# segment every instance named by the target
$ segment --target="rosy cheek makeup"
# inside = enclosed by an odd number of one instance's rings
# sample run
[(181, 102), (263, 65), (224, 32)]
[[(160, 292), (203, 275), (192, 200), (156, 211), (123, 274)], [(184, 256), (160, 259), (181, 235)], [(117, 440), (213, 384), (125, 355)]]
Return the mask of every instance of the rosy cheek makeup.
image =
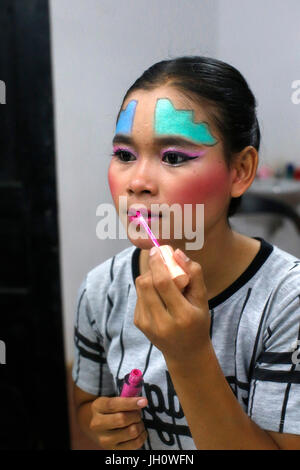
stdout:
[(183, 204), (193, 204), (197, 202), (206, 204), (210, 201), (213, 201), (215, 198), (220, 199), (221, 195), (226, 193), (226, 189), (228, 186), (228, 175), (225, 169), (216, 164), (210, 167), (205, 173), (199, 171), (199, 175), (196, 171), (194, 175), (181, 180), (182, 184), (177, 193), (177, 197), (181, 202)]
[(150, 238), (154, 246), (158, 247), (162, 258), (168, 269), (172, 279), (174, 280), (179, 289), (183, 289), (189, 283), (189, 278), (188, 274), (184, 272), (182, 268), (177, 264), (173, 256), (173, 249), (168, 245), (160, 245), (140, 212), (136, 210), (136, 215), (130, 217), (130, 220), (138, 219), (139, 223), (144, 227)]
[(108, 181), (111, 194), (114, 199), (116, 198), (119, 193), (120, 195), (120, 193), (122, 189), (122, 182), (116, 173), (116, 172), (109, 169), (108, 174)]

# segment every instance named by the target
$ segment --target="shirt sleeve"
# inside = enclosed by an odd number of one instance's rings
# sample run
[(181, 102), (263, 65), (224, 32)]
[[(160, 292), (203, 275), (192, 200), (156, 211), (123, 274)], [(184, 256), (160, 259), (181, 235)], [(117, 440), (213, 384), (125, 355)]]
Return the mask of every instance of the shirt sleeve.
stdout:
[(86, 283), (86, 278), (81, 285), (78, 294), (74, 333), (74, 359), (72, 373), (73, 380), (78, 387), (87, 392), (99, 396), (111, 396), (115, 395), (115, 390), (113, 377), (107, 365), (106, 354), (103, 345), (103, 338), (98, 330), (89, 305)]
[(300, 272), (299, 267), (292, 272), (290, 278), (286, 278), (277, 289), (270, 304), (270, 311), (264, 329), (262, 350), (257, 359), (251, 378), (248, 411), (249, 415), (262, 429), (284, 433), (300, 434), (300, 353), (299, 349), (300, 339)]

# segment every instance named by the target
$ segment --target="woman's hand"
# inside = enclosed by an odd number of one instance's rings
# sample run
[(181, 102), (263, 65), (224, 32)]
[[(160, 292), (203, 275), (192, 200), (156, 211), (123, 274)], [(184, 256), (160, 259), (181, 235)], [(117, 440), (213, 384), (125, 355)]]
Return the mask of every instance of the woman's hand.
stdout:
[(157, 249), (155, 254), (149, 257), (149, 271), (136, 278), (137, 301), (134, 319), (134, 323), (164, 355), (166, 359), (177, 362), (192, 360), (195, 356), (210, 340), (209, 334), (210, 320), (207, 293), (200, 265), (192, 260), (184, 261), (175, 251), (174, 256), (175, 260), (190, 277), (190, 281), (182, 293), (172, 279)]
[[(121, 397), (98, 397), (91, 405), (92, 418), (90, 422), (89, 427), (93, 440), (105, 450), (133, 450), (140, 449), (146, 440), (147, 436), (141, 414), (141, 408), (147, 405), (147, 401), (141, 397), (137, 398)], [(136, 404), (142, 401), (141, 405)]]

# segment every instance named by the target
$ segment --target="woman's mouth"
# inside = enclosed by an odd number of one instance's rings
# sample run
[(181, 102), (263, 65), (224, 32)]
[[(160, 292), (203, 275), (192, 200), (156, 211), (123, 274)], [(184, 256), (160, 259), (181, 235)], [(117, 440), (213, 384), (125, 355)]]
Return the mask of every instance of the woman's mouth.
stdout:
[(151, 211), (139, 210), (129, 210), (128, 212), (128, 216), (130, 221), (138, 224), (139, 222), (139, 215), (141, 214), (145, 220), (148, 224), (152, 221), (156, 220), (162, 217), (162, 215), (160, 214), (155, 213), (151, 213)]

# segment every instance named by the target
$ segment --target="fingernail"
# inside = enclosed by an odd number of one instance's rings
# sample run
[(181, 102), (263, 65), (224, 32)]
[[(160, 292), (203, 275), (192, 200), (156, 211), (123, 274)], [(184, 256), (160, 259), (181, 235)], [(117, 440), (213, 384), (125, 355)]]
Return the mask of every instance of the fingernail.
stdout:
[(190, 261), (190, 257), (189, 259), (181, 250), (177, 248), (175, 251), (180, 257), (184, 262), (186, 262)]
[(149, 255), (152, 256), (156, 253), (157, 249), (156, 247), (152, 247), (150, 251)]
[(137, 401), (137, 405), (141, 407), (146, 406), (147, 402), (147, 400), (145, 399), (141, 399)]

